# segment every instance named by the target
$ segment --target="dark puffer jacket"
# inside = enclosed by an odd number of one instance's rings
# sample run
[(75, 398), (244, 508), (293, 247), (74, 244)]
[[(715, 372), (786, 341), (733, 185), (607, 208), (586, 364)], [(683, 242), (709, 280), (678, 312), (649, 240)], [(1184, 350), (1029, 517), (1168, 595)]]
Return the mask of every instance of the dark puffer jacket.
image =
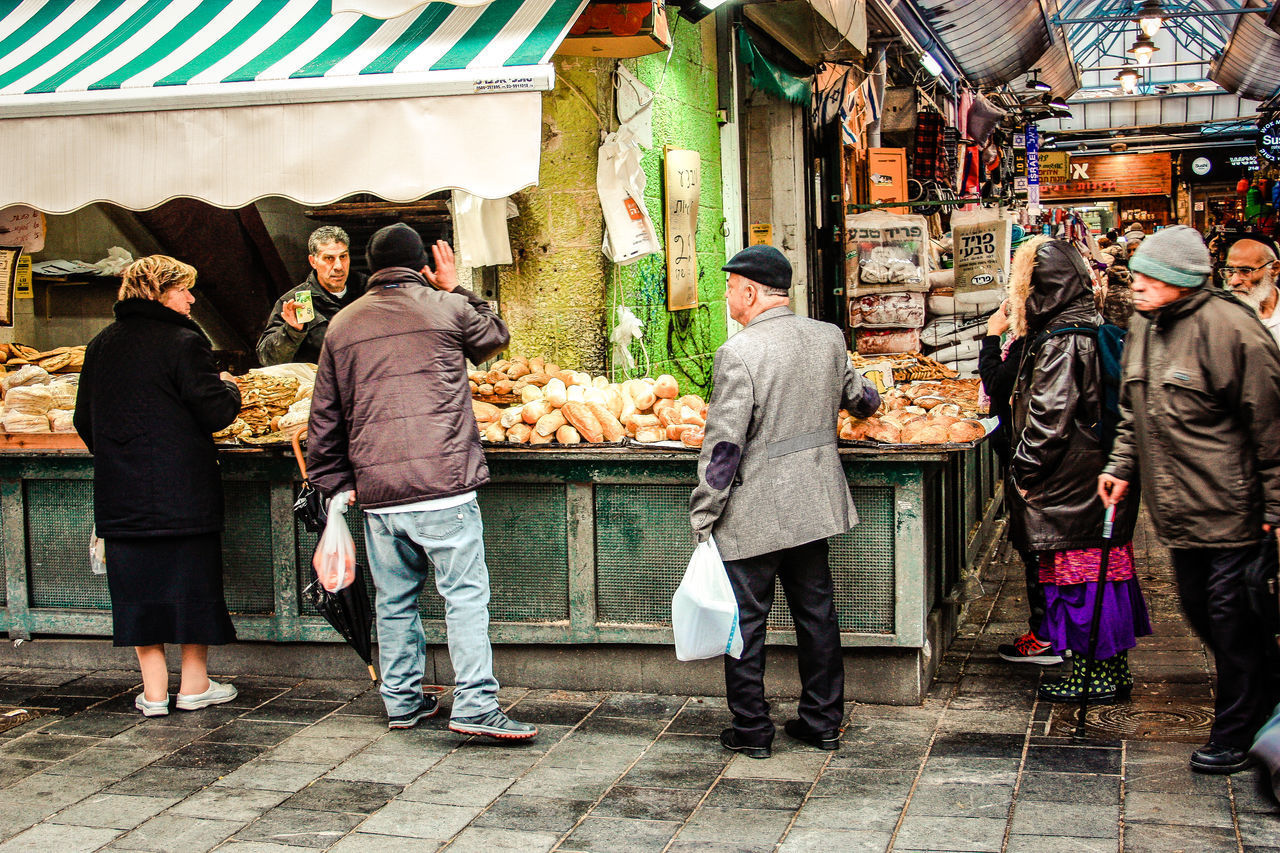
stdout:
[(386, 507), (463, 494), (488, 482), (489, 476), (471, 404), (466, 359), (478, 364), (505, 348), (510, 338), (506, 326), (485, 301), (462, 287), (446, 293), (429, 286), (420, 272), (394, 266), (371, 275), (367, 293), (331, 321), (320, 358), (309, 419), (307, 460), (310, 481), (326, 495), (355, 488), (364, 508)]
[[(1094, 328), (1102, 321), (1095, 308), (1088, 270), (1079, 251), (1066, 242), (1054, 240), (1039, 246), (1027, 290), (1024, 313), (1027, 339), (1012, 403), (1011, 452), (1006, 494), (1010, 507), (1010, 531), (1014, 544), (1022, 550), (1043, 551), (1100, 547), (1104, 507), (1097, 495), (1097, 480), (1105, 462), (1099, 434), (1101, 409), (1101, 366), (1094, 336), (1087, 332), (1048, 334), (1067, 327)], [(1130, 541), (1138, 508), (1138, 495), (1133, 492), (1119, 509), (1111, 543), (1120, 544)]]
[(115, 321), (95, 337), (87, 347), (74, 416), (74, 426), (94, 456), (96, 533), (104, 538), (190, 535), (220, 531), (223, 527), (223, 494), (216, 447), (210, 434), (231, 424), (242, 407), (237, 384), (219, 379), (209, 340), (191, 319), (152, 300), (133, 298), (115, 304)]
[(1130, 483), (1130, 490), (1141, 480), (1154, 527), (1161, 543), (1172, 548), (1235, 548), (1250, 545), (1262, 538), (1262, 523), (1280, 524), (1280, 350), (1252, 310), (1222, 291), (1205, 287), (1157, 310), (1133, 316), (1124, 355), (1121, 421), (1106, 472)]

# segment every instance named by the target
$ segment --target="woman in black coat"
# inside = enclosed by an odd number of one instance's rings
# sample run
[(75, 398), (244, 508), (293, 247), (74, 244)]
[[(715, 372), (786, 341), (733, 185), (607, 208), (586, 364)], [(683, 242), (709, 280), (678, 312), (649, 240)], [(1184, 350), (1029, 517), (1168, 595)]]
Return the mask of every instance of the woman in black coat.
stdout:
[(182, 644), (182, 673), (176, 704), (179, 709), (192, 710), (233, 700), (236, 689), (207, 679), (207, 647), (236, 639), (223, 594), (221, 548), (223, 497), (217, 454), (211, 434), (231, 424), (241, 408), (240, 391), (230, 374), (217, 372), (209, 340), (190, 318), (196, 269), (168, 256), (156, 255), (139, 259), (126, 268), (114, 311), (116, 320), (93, 339), (87, 347), (73, 425), (94, 456), (95, 532), (105, 541), (108, 582), (112, 601), (114, 645), (136, 647), (145, 689), (134, 705), (148, 717), (170, 713), (164, 643)]
[[(1151, 633), (1147, 612), (1136, 577), (1131, 541), (1138, 503), (1136, 498), (1121, 505), (1110, 542), (1102, 538), (1104, 507), (1089, 483), (1095, 483), (1106, 461), (1103, 430), (1103, 365), (1096, 338), (1102, 318), (1097, 314), (1090, 271), (1078, 249), (1066, 241), (1037, 237), (1020, 247), (1014, 257), (1010, 278), (1010, 315), (1013, 332), (1026, 341), (1013, 393), (1006, 495), (1010, 510), (1010, 538), (1018, 550), (1038, 553), (1040, 582), (1045, 592), (1046, 611), (1042, 627), (1055, 649), (1075, 652), (1076, 659), (1071, 676), (1041, 684), (1038, 696), (1047, 701), (1077, 701), (1086, 690), (1092, 702), (1105, 703), (1128, 697), (1133, 687), (1126, 654), (1139, 636)], [(1097, 596), (1102, 598), (1102, 617), (1096, 655), (1087, 686), (1081, 661), (1089, 651), (1090, 620)], [(1110, 548), (1107, 583), (1098, 584), (1103, 546)]]

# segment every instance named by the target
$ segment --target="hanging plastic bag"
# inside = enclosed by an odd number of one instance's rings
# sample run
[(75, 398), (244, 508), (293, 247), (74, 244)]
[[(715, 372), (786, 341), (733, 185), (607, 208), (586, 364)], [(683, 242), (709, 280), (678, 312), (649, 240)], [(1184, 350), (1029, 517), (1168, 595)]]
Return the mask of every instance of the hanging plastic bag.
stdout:
[(672, 621), (677, 659), (683, 661), (711, 658), (726, 654), (736, 659), (741, 656), (743, 645), (736, 598), (714, 539), (710, 536), (707, 541), (697, 545), (681, 582), (672, 599)]
[(653, 223), (644, 202), (646, 178), (641, 163), (641, 153), (634, 136), (625, 126), (608, 135), (598, 151), (597, 189), (605, 224), (605, 231), (602, 251), (611, 262), (627, 264), (661, 249)]
[(96, 534), (96, 525), (91, 528), (91, 534), (89, 546), (89, 551), (91, 571), (94, 575), (102, 575), (106, 573), (105, 541), (99, 538)]
[(329, 592), (339, 592), (354, 581), (356, 556), (354, 543), (344, 517), (353, 492), (345, 491), (337, 494), (330, 501), (325, 529), (321, 535), (313, 559), (313, 567), (323, 588)]

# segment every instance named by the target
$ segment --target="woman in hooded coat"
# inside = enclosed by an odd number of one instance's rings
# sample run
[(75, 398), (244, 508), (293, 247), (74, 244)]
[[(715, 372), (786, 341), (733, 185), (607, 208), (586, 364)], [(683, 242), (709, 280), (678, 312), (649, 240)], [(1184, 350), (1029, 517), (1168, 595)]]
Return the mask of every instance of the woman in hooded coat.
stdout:
[[(1011, 448), (1007, 477), (1011, 536), (1016, 548), (1039, 553), (1040, 577), (1047, 598), (1044, 628), (1055, 649), (1074, 652), (1075, 661), (1071, 675), (1041, 684), (1040, 697), (1050, 701), (1078, 701), (1085, 687), (1082, 658), (1086, 657), (1102, 552), (1104, 506), (1096, 494), (1096, 480), (1106, 461), (1102, 431), (1103, 370), (1095, 331), (1102, 321), (1095, 306), (1090, 273), (1082, 254), (1068, 242), (1042, 237), (1026, 242), (1015, 254), (1009, 282), (1011, 330), (1026, 341), (1012, 401)], [(1113, 531), (1099, 638), (1088, 687), (1090, 701), (1105, 703), (1129, 696), (1132, 686), (1126, 651), (1136, 645), (1136, 637), (1151, 633), (1146, 608), (1135, 575), (1131, 540), (1138, 508), (1138, 495), (1132, 495), (1119, 507)]]

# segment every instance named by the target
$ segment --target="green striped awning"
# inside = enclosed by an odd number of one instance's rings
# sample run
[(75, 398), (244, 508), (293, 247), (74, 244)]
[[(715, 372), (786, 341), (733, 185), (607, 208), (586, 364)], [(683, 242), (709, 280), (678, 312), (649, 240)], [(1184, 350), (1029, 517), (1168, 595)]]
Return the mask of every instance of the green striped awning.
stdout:
[(494, 0), (477, 7), (435, 1), (387, 21), (350, 12), (331, 13), (331, 0), (0, 0), (0, 118), (241, 105), (550, 89), (554, 81), (548, 61), (587, 0)]

